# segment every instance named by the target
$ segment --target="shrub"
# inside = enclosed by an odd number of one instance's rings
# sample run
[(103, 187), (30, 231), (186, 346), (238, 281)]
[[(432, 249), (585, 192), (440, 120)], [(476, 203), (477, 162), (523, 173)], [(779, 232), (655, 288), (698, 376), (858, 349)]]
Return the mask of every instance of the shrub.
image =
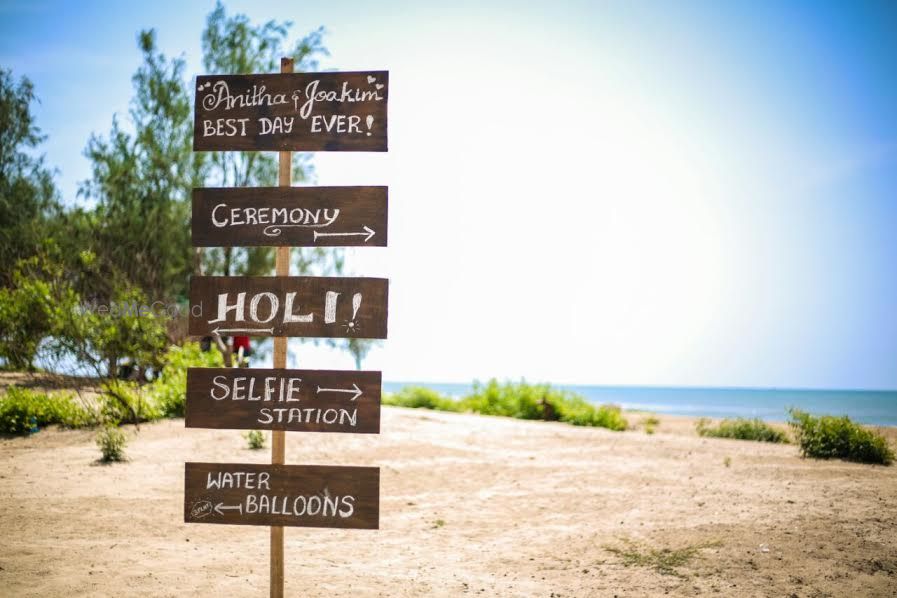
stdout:
[(141, 387), (132, 382), (117, 380), (109, 380), (103, 384), (102, 410), (105, 421), (136, 423), (155, 420), (165, 417), (183, 417), (185, 410), (187, 368), (192, 367), (223, 367), (223, 358), (217, 350), (202, 352), (198, 343), (194, 342), (168, 348), (162, 359), (163, 366), (161, 372), (154, 381)]
[(500, 384), (493, 378), (485, 386), (475, 381), (473, 392), (462, 399), (461, 403), (463, 409), (486, 415), (506, 416), (523, 419), (534, 419), (557, 420), (558, 417), (549, 401), (550, 388), (546, 385), (531, 385), (524, 382)]
[(135, 423), (158, 420), (162, 417), (161, 411), (141, 387), (135, 382), (114, 379), (110, 379), (103, 382), (100, 402), (102, 420), (108, 422), (116, 424), (122, 422)]
[(101, 460), (104, 462), (119, 462), (125, 460), (124, 449), (127, 443), (127, 439), (124, 433), (116, 427), (112, 426), (107, 426), (97, 435), (96, 442), (101, 451)]
[(548, 385), (532, 385), (524, 382), (500, 384), (494, 379), (485, 384), (475, 383), (473, 392), (458, 401), (446, 397), (431, 389), (423, 387), (405, 387), (400, 392), (387, 396), (383, 402), (388, 405), (416, 408), (426, 408), (447, 411), (465, 411), (488, 415), (504, 416), (525, 419), (561, 421), (575, 425), (596, 426), (617, 430), (626, 430), (627, 423), (618, 407), (612, 405), (594, 406), (575, 393), (553, 389)]
[(659, 418), (653, 415), (650, 415), (644, 418), (643, 418), (641, 422), (644, 428), (645, 433), (649, 435), (654, 434), (657, 426), (659, 426), (660, 422)]
[(184, 417), (185, 412), (187, 368), (192, 367), (223, 367), (223, 358), (219, 351), (213, 350), (203, 352), (198, 343), (190, 342), (180, 346), (170, 346), (163, 359), (163, 367), (160, 374), (146, 389), (149, 401), (153, 403), (162, 417)]
[(701, 417), (696, 424), (696, 430), (700, 436), (737, 439), (777, 443), (789, 443), (787, 435), (782, 431), (757, 418), (751, 419), (744, 418), (724, 419), (717, 427), (712, 427), (709, 420)]
[(263, 432), (258, 430), (251, 430), (244, 434), (248, 444), (248, 449), (255, 450), (264, 449), (266, 442), (266, 438)]
[(97, 424), (97, 415), (82, 405), (72, 393), (60, 393), (46, 394), (11, 385), (0, 399), (0, 433), (17, 434), (28, 434), (35, 428), (55, 424), (73, 428)]
[(445, 411), (458, 411), (458, 403), (452, 399), (442, 395), (436, 391), (425, 387), (413, 386), (409, 386), (401, 389), (399, 392), (386, 395), (383, 400), (383, 404), (402, 407), (413, 408), (424, 408)]
[(33, 362), (43, 339), (65, 332), (64, 320), (66, 315), (77, 303), (77, 295), (66, 285), (62, 264), (51, 258), (44, 250), (38, 255), (17, 261), (12, 276), (12, 287), (0, 289), (0, 354), (6, 361), (9, 368), (16, 370), (34, 370)]
[(788, 410), (792, 419), (789, 423), (793, 427), (802, 455), (822, 459), (838, 458), (850, 461), (888, 465), (894, 461), (895, 455), (884, 437), (855, 423), (846, 416), (839, 417), (826, 415), (818, 417), (797, 409)]
[(614, 405), (602, 405), (596, 406), (575, 395), (549, 398), (549, 402), (558, 414), (558, 420), (575, 425), (601, 427), (617, 431), (622, 431), (626, 429), (628, 424), (619, 407)]
[(611, 405), (596, 406), (588, 402), (578, 394), (553, 388), (546, 384), (534, 385), (522, 381), (518, 383), (507, 382), (501, 385), (494, 378), (484, 386), (475, 382), (473, 393), (461, 400), (459, 405), (462, 410), (467, 410), (487, 415), (496, 415), (527, 419), (538, 419), (552, 421), (561, 421), (575, 425), (603, 427), (618, 431), (626, 429), (627, 423), (618, 407)]

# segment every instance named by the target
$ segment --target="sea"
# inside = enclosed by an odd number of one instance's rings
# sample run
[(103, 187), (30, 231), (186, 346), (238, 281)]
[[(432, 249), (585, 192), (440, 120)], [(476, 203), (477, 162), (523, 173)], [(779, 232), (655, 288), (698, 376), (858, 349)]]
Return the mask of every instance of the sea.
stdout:
[[(763, 388), (660, 387), (623, 386), (551, 385), (555, 387), (571, 391), (596, 404), (612, 403), (626, 409), (647, 411), (662, 414), (717, 418), (733, 418), (737, 417), (758, 418), (768, 421), (787, 421), (788, 409), (794, 407), (815, 415), (846, 415), (855, 421), (871, 425), (897, 426), (897, 390), (818, 390)], [(460, 398), (474, 390), (472, 384), (414, 382), (383, 382), (385, 392), (396, 392), (406, 386), (423, 386), (455, 398)]]

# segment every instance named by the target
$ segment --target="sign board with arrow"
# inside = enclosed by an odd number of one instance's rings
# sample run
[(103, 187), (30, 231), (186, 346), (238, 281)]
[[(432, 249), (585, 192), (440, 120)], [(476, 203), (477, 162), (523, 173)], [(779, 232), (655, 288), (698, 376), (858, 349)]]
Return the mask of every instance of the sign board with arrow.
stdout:
[(317, 277), (200, 277), (192, 277), (190, 284), (190, 306), (188, 334), (195, 336), (220, 335), (386, 339), (387, 334), (388, 280), (377, 278)]
[(356, 371), (211, 368), (189, 368), (187, 374), (186, 410), (185, 418), (186, 427), (200, 428), (281, 430), (303, 432), (330, 432), (380, 434), (381, 373), (376, 371)]
[(348, 247), (353, 246), (387, 246), (387, 186), (355, 187), (336, 187), (197, 188), (193, 190), (192, 235), (193, 245), (198, 247), (271, 246), (315, 247), (320, 246)]
[(363, 72), (291, 73), (239, 75), (209, 75), (197, 77), (193, 146), (194, 151), (247, 150), (291, 151), (387, 151), (387, 108), (389, 85), (389, 71)]
[(185, 473), (184, 521), (191, 523), (369, 529), (379, 529), (379, 467), (198, 463), (186, 462)]

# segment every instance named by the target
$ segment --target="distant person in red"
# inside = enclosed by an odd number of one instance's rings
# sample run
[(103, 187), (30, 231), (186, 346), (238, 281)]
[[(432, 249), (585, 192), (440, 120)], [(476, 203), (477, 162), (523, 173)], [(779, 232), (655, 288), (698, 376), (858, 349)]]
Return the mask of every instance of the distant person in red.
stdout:
[(236, 356), (236, 362), (239, 367), (248, 367), (249, 362), (249, 358), (251, 355), (250, 340), (249, 336), (233, 336), (233, 352)]

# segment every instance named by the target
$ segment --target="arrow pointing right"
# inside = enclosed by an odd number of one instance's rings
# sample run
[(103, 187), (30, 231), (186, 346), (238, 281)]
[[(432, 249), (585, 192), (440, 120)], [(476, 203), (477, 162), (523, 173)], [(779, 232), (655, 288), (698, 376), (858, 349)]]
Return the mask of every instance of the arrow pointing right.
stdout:
[(313, 231), (314, 235), (314, 241), (316, 242), (319, 237), (337, 237), (360, 236), (365, 236), (364, 242), (367, 243), (376, 234), (374, 230), (365, 225), (363, 227), (363, 232), (352, 232), (330, 233), (316, 231)]
[(317, 393), (325, 392), (348, 393), (353, 394), (349, 401), (354, 401), (360, 397), (363, 393), (356, 383), (353, 383), (353, 389), (337, 389), (317, 387)]

